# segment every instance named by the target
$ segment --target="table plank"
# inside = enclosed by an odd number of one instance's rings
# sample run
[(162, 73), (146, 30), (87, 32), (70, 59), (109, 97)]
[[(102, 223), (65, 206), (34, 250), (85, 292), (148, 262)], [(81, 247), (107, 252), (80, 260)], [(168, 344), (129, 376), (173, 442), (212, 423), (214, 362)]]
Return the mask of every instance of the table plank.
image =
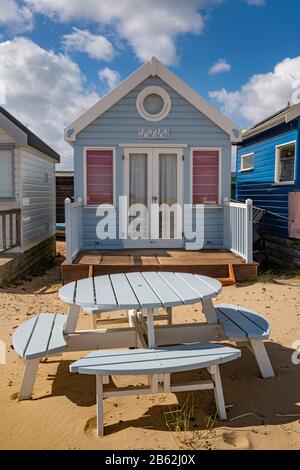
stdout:
[(167, 272), (159, 272), (158, 274), (162, 279), (164, 281), (173, 289), (176, 294), (180, 297), (184, 304), (191, 304), (196, 303), (202, 300), (202, 296), (191, 287), (179, 277), (175, 273)]
[(155, 308), (163, 305), (160, 299), (152, 289), (144, 277), (138, 272), (134, 272), (136, 273), (131, 273), (125, 274), (142, 308)]
[(213, 293), (214, 291), (215, 295), (217, 295), (221, 292), (222, 288), (222, 283), (216, 279), (201, 275), (197, 274), (194, 275), (195, 278), (200, 280), (210, 288)]
[(94, 290), (93, 278), (87, 278), (79, 281), (77, 281), (76, 296), (75, 303), (83, 307), (86, 306), (86, 307), (90, 306), (95, 305)]
[(160, 299), (164, 307), (173, 307), (178, 306), (183, 304), (183, 302), (179, 296), (170, 287), (156, 272), (143, 272), (142, 275), (144, 277), (156, 294)]
[(73, 304), (75, 300), (75, 294), (77, 281), (74, 281), (65, 285), (59, 289), (59, 298), (66, 303), (71, 304)]
[(96, 299), (96, 304), (99, 309), (104, 310), (116, 310), (118, 307), (117, 299), (116, 299), (110, 278), (107, 274), (104, 276), (99, 276), (94, 278), (94, 282)]
[(177, 276), (181, 279), (194, 290), (198, 293), (200, 297), (204, 300), (211, 298), (214, 294), (217, 294), (217, 290), (213, 287), (204, 281), (204, 275), (202, 279), (190, 273), (176, 273)]
[(126, 274), (111, 274), (110, 277), (115, 294), (117, 301), (119, 309), (136, 309), (141, 307), (125, 275)]

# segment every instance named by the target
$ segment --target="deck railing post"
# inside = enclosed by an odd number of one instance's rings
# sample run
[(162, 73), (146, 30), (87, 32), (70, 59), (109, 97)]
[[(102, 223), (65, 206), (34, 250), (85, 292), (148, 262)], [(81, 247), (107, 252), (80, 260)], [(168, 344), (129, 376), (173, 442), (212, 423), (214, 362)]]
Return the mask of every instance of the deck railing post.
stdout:
[(246, 239), (246, 262), (249, 263), (253, 263), (253, 202), (251, 199), (247, 199), (246, 202), (246, 229), (245, 233)]
[(66, 260), (68, 264), (72, 264), (73, 260), (72, 251), (72, 222), (71, 205), (71, 201), (69, 198), (65, 199), (65, 218), (66, 230), (65, 234), (66, 240)]
[(232, 248), (231, 244), (230, 223), (230, 214), (229, 199), (225, 196), (223, 203), (224, 201), (223, 208), (223, 236), (224, 240), (223, 244), (225, 249), (230, 249)]

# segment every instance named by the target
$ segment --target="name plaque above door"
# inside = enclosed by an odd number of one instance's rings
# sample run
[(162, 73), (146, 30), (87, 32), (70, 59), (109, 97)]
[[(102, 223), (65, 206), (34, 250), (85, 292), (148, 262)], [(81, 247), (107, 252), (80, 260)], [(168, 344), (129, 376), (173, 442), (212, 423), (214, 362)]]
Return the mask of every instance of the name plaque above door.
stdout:
[(170, 139), (170, 129), (168, 128), (139, 128), (138, 131), (138, 138), (145, 139), (159, 139), (163, 140), (166, 139)]

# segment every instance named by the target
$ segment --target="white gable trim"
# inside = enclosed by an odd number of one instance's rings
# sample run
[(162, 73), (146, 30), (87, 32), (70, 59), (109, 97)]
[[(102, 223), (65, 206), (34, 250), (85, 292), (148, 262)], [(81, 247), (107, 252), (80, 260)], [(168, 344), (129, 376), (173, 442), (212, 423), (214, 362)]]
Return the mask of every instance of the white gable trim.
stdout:
[(228, 118), (199, 95), (190, 87), (154, 57), (147, 62), (121, 83), (113, 90), (102, 98), (98, 102), (69, 125), (65, 130), (65, 140), (71, 144), (76, 141), (77, 134), (87, 127), (91, 123), (109, 109), (137, 86), (150, 76), (157, 76), (177, 92), (190, 103), (229, 135), (232, 143), (241, 141), (241, 133), (239, 128)]

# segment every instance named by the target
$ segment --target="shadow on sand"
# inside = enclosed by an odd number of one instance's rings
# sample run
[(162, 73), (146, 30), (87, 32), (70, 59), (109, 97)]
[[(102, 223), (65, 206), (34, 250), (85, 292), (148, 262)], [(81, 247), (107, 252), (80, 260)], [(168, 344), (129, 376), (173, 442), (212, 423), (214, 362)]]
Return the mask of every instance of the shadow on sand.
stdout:
[[(245, 428), (251, 426), (287, 424), (300, 420), (300, 366), (293, 365), (292, 360), (293, 349), (284, 347), (274, 342), (267, 342), (266, 346), (275, 370), (276, 378), (263, 380), (260, 376), (254, 356), (246, 348), (242, 348), (242, 358), (221, 366), (221, 372), (228, 417), (228, 421), (224, 422), (216, 420), (214, 424), (215, 429), (222, 426), (237, 428)], [(81, 407), (88, 407), (95, 406), (96, 401), (94, 376), (69, 374), (69, 366), (72, 361), (59, 361), (56, 376), (49, 375), (47, 379), (52, 381), (52, 391), (51, 396), (65, 396), (72, 402)], [(131, 427), (150, 428), (168, 431), (165, 413), (178, 408), (175, 404), (170, 407), (162, 404), (152, 406), (138, 419), (119, 421), (115, 424), (107, 425), (105, 431), (106, 435)], [(201, 392), (194, 392), (191, 428), (205, 429), (206, 417), (215, 416), (215, 406), (212, 391), (203, 391)], [(205, 378), (206, 371), (196, 371), (188, 373), (178, 374), (176, 381), (184, 380), (192, 380), (200, 374)], [(180, 408), (186, 400), (187, 393), (177, 393), (176, 397)], [(95, 427), (95, 420), (94, 418), (86, 424), (86, 432)], [(48, 394), (44, 397), (38, 396), (38, 400), (50, 398)], [(47, 363), (42, 363), (40, 367), (47, 367)], [(114, 412), (112, 408), (112, 416)]]

